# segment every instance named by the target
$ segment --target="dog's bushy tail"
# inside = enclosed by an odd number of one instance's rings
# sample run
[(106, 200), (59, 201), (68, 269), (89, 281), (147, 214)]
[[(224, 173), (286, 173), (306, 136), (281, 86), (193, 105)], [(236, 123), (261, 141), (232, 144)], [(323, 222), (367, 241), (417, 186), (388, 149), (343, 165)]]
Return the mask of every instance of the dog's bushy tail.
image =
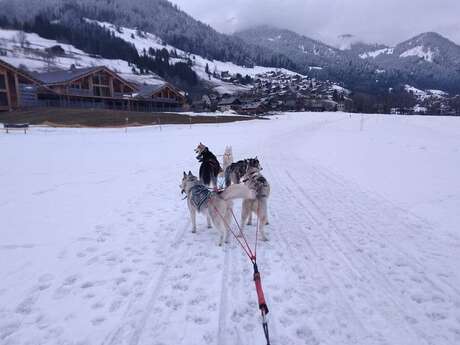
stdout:
[(246, 185), (242, 184), (233, 184), (225, 189), (224, 191), (220, 193), (220, 195), (224, 200), (245, 199), (255, 199), (256, 196), (254, 191), (248, 188)]

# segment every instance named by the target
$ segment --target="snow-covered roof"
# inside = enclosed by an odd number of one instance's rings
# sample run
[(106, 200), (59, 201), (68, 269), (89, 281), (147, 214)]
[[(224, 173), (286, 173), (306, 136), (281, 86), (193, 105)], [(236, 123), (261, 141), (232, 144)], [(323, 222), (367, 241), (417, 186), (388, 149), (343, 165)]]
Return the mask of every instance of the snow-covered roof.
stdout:
[(139, 91), (136, 94), (136, 96), (141, 97), (149, 97), (163, 89), (167, 84), (166, 82), (162, 82), (164, 83), (160, 83), (152, 85), (153, 84), (148, 84), (136, 85)]
[(12, 70), (18, 73), (25, 78), (30, 80), (36, 83), (41, 84), (40, 80), (39, 80), (33, 76), (29, 73), (22, 70), (10, 64), (5, 61), (0, 59), (0, 66), (1, 66), (7, 69)]
[(34, 76), (41, 81), (46, 84), (57, 84), (69, 82), (82, 77), (88, 74), (96, 71), (102, 68), (104, 68), (100, 66), (96, 67), (92, 67), (65, 70), (61, 70), (41, 73), (33, 72)]

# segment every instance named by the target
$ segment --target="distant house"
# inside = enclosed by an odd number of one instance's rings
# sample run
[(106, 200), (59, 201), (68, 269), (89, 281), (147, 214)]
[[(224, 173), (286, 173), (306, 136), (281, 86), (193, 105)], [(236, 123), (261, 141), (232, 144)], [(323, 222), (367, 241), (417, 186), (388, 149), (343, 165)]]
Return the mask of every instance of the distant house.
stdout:
[(151, 110), (172, 111), (180, 109), (186, 102), (186, 98), (180, 91), (170, 84), (165, 82), (154, 85), (136, 85), (139, 91), (133, 95), (134, 106), (142, 107), (147, 110)]
[(226, 97), (228, 98), (223, 98), (218, 104), (218, 110), (223, 111), (233, 110), (237, 110), (240, 108), (241, 102), (238, 97)]
[(37, 90), (43, 88), (39, 80), (30, 75), (26, 72), (14, 67), (2, 60), (0, 60), (0, 111), (10, 111), (25, 106), (35, 105), (37, 98)]
[(252, 103), (247, 103), (240, 106), (239, 113), (245, 115), (257, 115), (265, 113), (267, 110), (265, 106), (264, 106), (262, 102), (250, 102)]

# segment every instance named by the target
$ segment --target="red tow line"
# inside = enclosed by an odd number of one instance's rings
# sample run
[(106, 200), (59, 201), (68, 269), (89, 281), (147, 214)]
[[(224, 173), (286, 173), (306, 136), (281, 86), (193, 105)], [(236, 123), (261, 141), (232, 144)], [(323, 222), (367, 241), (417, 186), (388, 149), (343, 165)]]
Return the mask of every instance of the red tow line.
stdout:
[(232, 216), (238, 228), (243, 241), (239, 238), (237, 234), (233, 231), (231, 227), (223, 216), (215, 206), (210, 202), (211, 204), (222, 219), (228, 230), (238, 242), (249, 259), (253, 265), (254, 273), (253, 279), (254, 279), (257, 296), (258, 300), (259, 308), (261, 312), (263, 329), (267, 345), (270, 345), (270, 341), (267, 317), (266, 317), (269, 311), (265, 298), (260, 273), (258, 269), (256, 256), (257, 252), (258, 235), (260, 226), (259, 222), (259, 218), (257, 216), (256, 240), (254, 250), (253, 252), (243, 232), (241, 227), (236, 218), (232, 209), (231, 212)]

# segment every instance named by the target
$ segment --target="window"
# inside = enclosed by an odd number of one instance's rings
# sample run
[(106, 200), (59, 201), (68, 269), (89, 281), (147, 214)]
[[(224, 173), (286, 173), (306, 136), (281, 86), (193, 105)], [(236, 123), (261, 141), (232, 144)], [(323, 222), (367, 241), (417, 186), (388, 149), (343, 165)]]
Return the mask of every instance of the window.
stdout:
[(0, 90), (6, 90), (6, 80), (5, 75), (1, 74), (0, 75)]
[(6, 106), (10, 105), (8, 104), (8, 100), (7, 93), (3, 91), (0, 91), (0, 106)]
[(93, 84), (96, 85), (104, 85), (108, 86), (109, 84), (109, 77), (107, 74), (103, 73), (98, 73), (94, 75), (93, 76)]
[(70, 86), (70, 88), (75, 89), (81, 89), (81, 85), (78, 83), (72, 83)]
[(101, 86), (94, 86), (93, 89), (94, 96), (107, 97), (111, 97), (110, 88)]
[(119, 93), (123, 92), (122, 91), (122, 87), (121, 83), (117, 80), (115, 79), (113, 82), (113, 86), (114, 92)]

